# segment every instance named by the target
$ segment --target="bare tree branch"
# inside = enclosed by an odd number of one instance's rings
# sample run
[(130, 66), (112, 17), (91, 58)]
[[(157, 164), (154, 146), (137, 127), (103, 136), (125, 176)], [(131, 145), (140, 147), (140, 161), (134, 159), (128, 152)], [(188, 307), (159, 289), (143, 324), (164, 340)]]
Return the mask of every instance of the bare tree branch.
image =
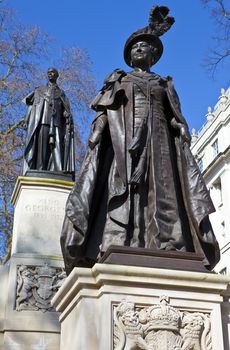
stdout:
[(75, 121), (76, 131), (76, 162), (80, 163), (84, 153), (84, 149), (82, 139), (82, 133), (86, 128), (88, 122), (89, 110), (89, 103), (95, 91), (95, 82), (92, 76), (90, 60), (86, 51), (76, 47), (66, 48), (62, 48), (60, 58), (53, 62), (49, 59), (49, 52), (54, 50), (53, 43), (48, 35), (36, 26), (27, 27), (22, 24), (18, 23), (12, 9), (4, 6), (0, 0), (0, 122), (0, 234), (0, 261), (6, 253), (8, 260), (10, 252), (13, 218), (13, 209), (10, 203), (10, 198), (16, 178), (20, 174), (25, 136), (22, 123), (26, 112), (26, 106), (22, 103), (22, 99), (37, 86), (46, 84), (45, 76), (48, 66), (56, 66), (60, 73), (59, 85), (65, 90), (71, 102), (72, 110)]
[(229, 2), (224, 0), (201, 0), (203, 4), (209, 8), (211, 12), (212, 17), (216, 25), (216, 34), (213, 38), (214, 48), (210, 49), (205, 60), (205, 66), (210, 74), (210, 75), (214, 76), (216, 72), (218, 67), (225, 62), (229, 61), (230, 55), (230, 11)]

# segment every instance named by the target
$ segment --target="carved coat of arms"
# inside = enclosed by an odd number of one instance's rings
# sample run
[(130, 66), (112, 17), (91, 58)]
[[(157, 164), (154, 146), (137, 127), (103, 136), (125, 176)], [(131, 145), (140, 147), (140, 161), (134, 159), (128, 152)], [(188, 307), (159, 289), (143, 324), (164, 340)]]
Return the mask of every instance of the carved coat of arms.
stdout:
[(40, 310), (44, 312), (47, 311), (54, 311), (51, 306), (50, 302), (53, 296), (59, 288), (64, 281), (66, 277), (65, 273), (62, 269), (58, 268), (51, 267), (46, 264), (43, 266), (34, 267), (22, 266), (18, 267), (17, 274), (17, 282), (16, 305), (16, 311), (29, 310)]
[(159, 304), (154, 305), (147, 307), (136, 307), (134, 303), (125, 301), (114, 307), (114, 326), (113, 349), (116, 350), (212, 350), (211, 333), (211, 328), (210, 315), (204, 313), (181, 311), (169, 305), (169, 298), (165, 296), (161, 296)]

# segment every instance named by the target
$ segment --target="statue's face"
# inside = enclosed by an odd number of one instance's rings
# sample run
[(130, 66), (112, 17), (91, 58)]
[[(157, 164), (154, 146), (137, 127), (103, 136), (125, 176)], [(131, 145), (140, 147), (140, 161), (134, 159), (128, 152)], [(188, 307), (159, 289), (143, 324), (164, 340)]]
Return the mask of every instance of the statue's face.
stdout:
[(47, 72), (48, 80), (51, 82), (56, 83), (58, 76), (58, 74), (56, 70), (52, 68), (49, 68)]
[(150, 44), (144, 41), (140, 41), (132, 45), (131, 52), (131, 59), (132, 65), (133, 67), (144, 68), (148, 67), (149, 69), (152, 65), (153, 61), (153, 52), (152, 48)]

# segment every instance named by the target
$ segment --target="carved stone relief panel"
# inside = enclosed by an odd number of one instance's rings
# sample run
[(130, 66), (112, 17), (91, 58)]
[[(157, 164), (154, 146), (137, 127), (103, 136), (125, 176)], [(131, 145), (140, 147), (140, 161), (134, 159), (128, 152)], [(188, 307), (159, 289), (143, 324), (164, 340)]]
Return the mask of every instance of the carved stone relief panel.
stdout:
[(123, 301), (118, 305), (114, 306), (113, 321), (113, 350), (172, 350), (212, 350), (211, 333), (211, 328), (210, 315), (206, 313), (196, 312), (181, 311), (169, 305), (169, 298), (166, 296), (161, 296), (158, 304), (145, 307), (136, 306), (133, 302)]
[(42, 266), (28, 266), (22, 265), (17, 267), (17, 279), (16, 302), (16, 311), (30, 310), (37, 311), (39, 310), (43, 312), (50, 311), (55, 311), (52, 307), (50, 303), (51, 299), (58, 290), (63, 283), (66, 277), (66, 274), (63, 269), (51, 267), (46, 264)]

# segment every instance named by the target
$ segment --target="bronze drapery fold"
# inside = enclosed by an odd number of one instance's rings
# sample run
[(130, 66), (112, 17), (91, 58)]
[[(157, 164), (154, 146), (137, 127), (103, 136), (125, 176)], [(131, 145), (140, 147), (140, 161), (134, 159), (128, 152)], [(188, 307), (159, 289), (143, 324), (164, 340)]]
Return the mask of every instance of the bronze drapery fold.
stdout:
[[(103, 253), (110, 244), (162, 249), (167, 250), (194, 251), (203, 254), (206, 267), (211, 269), (217, 262), (219, 258), (219, 249), (209, 221), (208, 216), (214, 209), (207, 190), (199, 170), (187, 143), (183, 142), (175, 125), (179, 123), (187, 127), (186, 121), (181, 114), (179, 100), (173, 87), (171, 78), (162, 78), (153, 73), (147, 73), (145, 79), (131, 73), (127, 74), (120, 70), (116, 70), (107, 80), (101, 91), (91, 106), (97, 111), (97, 117), (93, 123), (89, 140), (95, 141), (95, 146), (87, 150), (80, 175), (67, 201), (66, 214), (61, 237), (61, 246), (68, 274), (74, 266), (90, 266), (97, 260), (98, 254)], [(133, 130), (135, 101), (134, 96), (134, 90), (140, 88), (141, 99), (145, 95), (148, 113), (142, 135), (142, 143), (138, 150), (131, 151), (134, 134)], [(144, 176), (137, 177), (139, 182), (132, 181), (132, 175), (141, 163), (145, 167)], [(149, 89), (150, 95), (146, 93)]]

